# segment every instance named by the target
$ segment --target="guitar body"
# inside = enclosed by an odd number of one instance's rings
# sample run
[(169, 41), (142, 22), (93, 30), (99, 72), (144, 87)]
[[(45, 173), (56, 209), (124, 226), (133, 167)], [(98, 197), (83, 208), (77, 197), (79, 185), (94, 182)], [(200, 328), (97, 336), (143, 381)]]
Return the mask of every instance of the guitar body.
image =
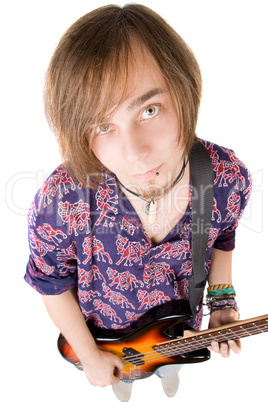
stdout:
[[(250, 319), (229, 323), (216, 328), (196, 332), (186, 325), (186, 321), (192, 318), (190, 311), (189, 303), (185, 301), (171, 301), (154, 308), (142, 316), (127, 328), (122, 330), (111, 330), (99, 329), (86, 322), (99, 347), (118, 356), (124, 363), (124, 368), (121, 374), (121, 379), (134, 380), (149, 377), (160, 367), (165, 365), (203, 362), (210, 358), (208, 348), (213, 340), (220, 343), (230, 340), (237, 340), (250, 336), (268, 332), (268, 314)], [(82, 369), (82, 365), (65, 338), (60, 334), (58, 341), (59, 351), (66, 360), (74, 364), (77, 368)]]
[[(158, 351), (159, 345), (163, 344), (172, 346), (172, 341), (177, 340), (183, 337), (183, 332), (188, 328), (185, 322), (191, 318), (188, 302), (173, 301), (160, 306), (156, 307), (143, 316), (132, 326), (124, 330), (98, 330), (88, 324), (90, 330), (96, 342), (99, 347), (114, 354), (123, 360), (124, 364), (124, 368), (121, 374), (121, 379), (131, 380), (142, 379), (150, 376), (161, 366), (172, 364), (180, 364), (202, 362), (210, 359), (210, 353), (206, 348), (181, 354), (174, 354), (174, 352), (170, 352), (170, 348), (165, 348), (165, 351)], [(64, 337), (61, 334), (58, 340), (58, 347), (60, 352), (65, 359), (72, 363), (78, 368), (83, 369), (79, 361), (73, 350)]]

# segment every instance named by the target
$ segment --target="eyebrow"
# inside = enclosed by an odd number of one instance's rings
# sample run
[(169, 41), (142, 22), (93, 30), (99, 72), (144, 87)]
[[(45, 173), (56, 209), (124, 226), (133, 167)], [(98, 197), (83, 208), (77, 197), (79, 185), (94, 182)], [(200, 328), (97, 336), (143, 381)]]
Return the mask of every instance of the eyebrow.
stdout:
[(149, 91), (143, 95), (132, 101), (128, 106), (127, 110), (130, 112), (137, 107), (141, 105), (153, 97), (157, 95), (162, 94), (167, 92), (167, 90), (162, 88), (156, 88)]

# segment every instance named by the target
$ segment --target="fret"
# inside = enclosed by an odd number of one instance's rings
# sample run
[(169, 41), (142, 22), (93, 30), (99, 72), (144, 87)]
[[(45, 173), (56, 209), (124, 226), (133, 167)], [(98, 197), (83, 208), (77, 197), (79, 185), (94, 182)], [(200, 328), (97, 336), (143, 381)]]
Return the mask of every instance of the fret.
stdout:
[(212, 341), (222, 342), (230, 340), (236, 340), (263, 333), (268, 332), (268, 316), (263, 316), (250, 320), (238, 321), (218, 328), (198, 332), (190, 331), (191, 335), (190, 337), (184, 337), (180, 339), (166, 342), (155, 345), (153, 349), (165, 356), (173, 356), (201, 349), (210, 346)]

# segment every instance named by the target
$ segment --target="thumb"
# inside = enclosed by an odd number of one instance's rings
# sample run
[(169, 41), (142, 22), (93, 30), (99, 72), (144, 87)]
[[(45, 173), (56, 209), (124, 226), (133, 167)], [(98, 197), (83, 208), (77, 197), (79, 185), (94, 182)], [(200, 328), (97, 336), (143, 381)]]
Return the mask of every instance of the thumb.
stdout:
[(115, 367), (114, 368), (114, 376), (120, 378), (120, 374), (124, 367), (124, 365), (123, 361), (119, 358), (117, 356), (114, 362)]

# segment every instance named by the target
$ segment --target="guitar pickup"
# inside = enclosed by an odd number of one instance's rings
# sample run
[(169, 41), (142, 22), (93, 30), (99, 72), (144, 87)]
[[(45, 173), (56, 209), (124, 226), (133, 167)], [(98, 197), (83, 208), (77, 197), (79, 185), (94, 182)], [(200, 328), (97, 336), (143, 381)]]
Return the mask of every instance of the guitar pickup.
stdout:
[(129, 362), (136, 366), (140, 366), (145, 364), (145, 361), (141, 359), (144, 357), (144, 354), (142, 354), (138, 351), (133, 348), (124, 347), (123, 349), (123, 353), (125, 353), (125, 359)]

